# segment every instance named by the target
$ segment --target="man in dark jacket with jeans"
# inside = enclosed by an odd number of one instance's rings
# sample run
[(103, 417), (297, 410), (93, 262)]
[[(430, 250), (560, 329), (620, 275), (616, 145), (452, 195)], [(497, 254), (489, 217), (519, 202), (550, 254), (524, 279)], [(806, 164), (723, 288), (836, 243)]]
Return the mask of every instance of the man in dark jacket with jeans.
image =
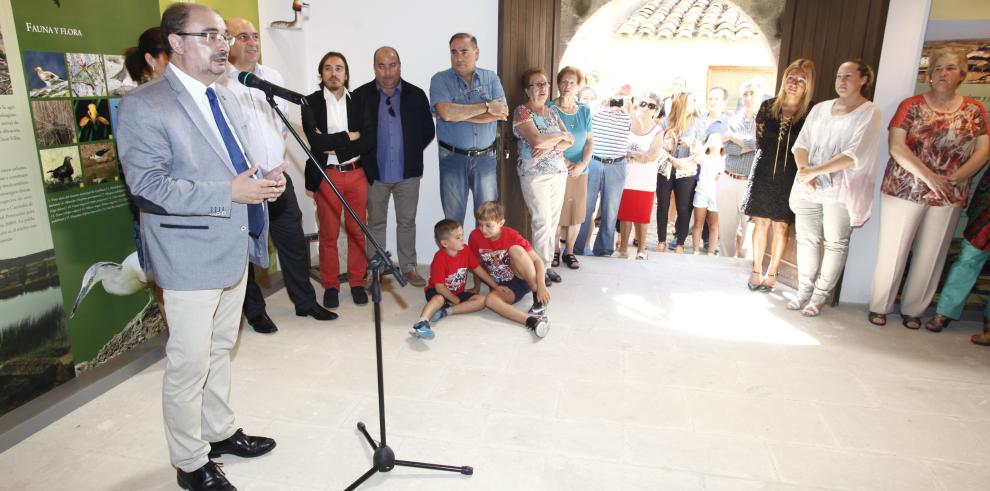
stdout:
[[(362, 138), (368, 138), (373, 147), (362, 154), (361, 159), (369, 185), (367, 207), (369, 228), (375, 239), (384, 246), (385, 242), (389, 199), (393, 196), (397, 223), (396, 232), (399, 263), (404, 276), (413, 286), (426, 286), (426, 280), (417, 272), (416, 235), (416, 220), (420, 183), (423, 173), (423, 152), (436, 135), (428, 99), (424, 91), (401, 78), (401, 61), (395, 48), (384, 46), (374, 52), (375, 79), (355, 90), (354, 95), (361, 105), (363, 123)], [(374, 253), (369, 244), (368, 257)]]

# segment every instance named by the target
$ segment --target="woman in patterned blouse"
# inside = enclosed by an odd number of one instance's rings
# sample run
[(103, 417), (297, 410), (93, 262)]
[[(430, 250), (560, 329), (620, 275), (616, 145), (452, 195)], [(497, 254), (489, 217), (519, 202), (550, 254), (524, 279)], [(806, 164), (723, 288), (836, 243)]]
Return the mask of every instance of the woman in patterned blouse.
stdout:
[(986, 163), (990, 141), (985, 111), (979, 101), (958, 95), (956, 89), (966, 78), (968, 67), (965, 53), (944, 49), (931, 54), (928, 73), (931, 91), (908, 98), (901, 103), (889, 126), (890, 159), (881, 185), (881, 220), (877, 260), (872, 285), (869, 321), (876, 325), (885, 325), (887, 313), (891, 312), (909, 254), (912, 259), (901, 294), (902, 325), (910, 329), (921, 328), (920, 314), (928, 307), (937, 287), (951, 239), (962, 209), (968, 203), (971, 179)]
[(546, 105), (550, 89), (548, 78), (542, 69), (532, 68), (525, 71), (521, 79), (522, 88), (527, 96), (527, 101), (515, 109), (513, 117), (513, 133), (518, 139), (517, 169), (524, 199), (531, 216), (532, 244), (536, 253), (543, 261), (546, 268), (546, 282), (560, 282), (560, 275), (551, 269), (552, 256), (558, 245), (556, 234), (563, 203), (568, 171), (562, 152), (574, 143), (573, 137), (567, 130), (558, 113)]

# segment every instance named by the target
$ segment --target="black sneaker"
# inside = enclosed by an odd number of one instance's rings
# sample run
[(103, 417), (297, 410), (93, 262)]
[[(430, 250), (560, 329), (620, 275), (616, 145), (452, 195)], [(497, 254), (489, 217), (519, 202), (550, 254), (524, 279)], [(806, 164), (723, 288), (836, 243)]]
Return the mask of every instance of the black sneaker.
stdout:
[(542, 316), (545, 312), (545, 307), (537, 298), (535, 292), (533, 295), (533, 302), (531, 307), (528, 312), (529, 315), (536, 316)]
[(526, 322), (526, 326), (529, 330), (533, 331), (536, 336), (543, 339), (548, 334), (550, 326), (548, 317), (544, 316), (530, 316)]
[(353, 300), (356, 305), (364, 305), (368, 304), (369, 300), (368, 296), (364, 287), (362, 286), (351, 286), (351, 295)]
[(339, 307), (339, 301), (338, 290), (334, 288), (329, 288), (325, 290), (323, 300), (323, 304), (325, 308), (331, 309)]

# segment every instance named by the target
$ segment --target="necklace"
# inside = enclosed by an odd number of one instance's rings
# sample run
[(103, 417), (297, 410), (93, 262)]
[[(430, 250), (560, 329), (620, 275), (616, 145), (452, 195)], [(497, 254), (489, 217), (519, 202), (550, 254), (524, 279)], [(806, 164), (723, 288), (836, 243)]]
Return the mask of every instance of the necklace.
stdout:
[(786, 145), (784, 146), (785, 154), (785, 159), (784, 166), (782, 170), (786, 172), (787, 162), (787, 152), (790, 146), (791, 124), (791, 117), (782, 117), (780, 123), (780, 128), (777, 137), (777, 146), (775, 155), (775, 159), (772, 179), (776, 177), (778, 163), (781, 145), (785, 138), (785, 132), (786, 134)]

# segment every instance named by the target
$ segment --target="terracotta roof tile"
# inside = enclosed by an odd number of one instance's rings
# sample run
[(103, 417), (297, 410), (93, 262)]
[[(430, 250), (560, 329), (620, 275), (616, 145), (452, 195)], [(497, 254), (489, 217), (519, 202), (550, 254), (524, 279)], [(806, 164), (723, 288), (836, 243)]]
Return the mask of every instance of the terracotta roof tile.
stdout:
[(756, 38), (758, 30), (738, 8), (721, 0), (648, 0), (617, 28), (616, 34), (621, 37), (635, 37), (663, 39), (717, 38), (731, 40)]

